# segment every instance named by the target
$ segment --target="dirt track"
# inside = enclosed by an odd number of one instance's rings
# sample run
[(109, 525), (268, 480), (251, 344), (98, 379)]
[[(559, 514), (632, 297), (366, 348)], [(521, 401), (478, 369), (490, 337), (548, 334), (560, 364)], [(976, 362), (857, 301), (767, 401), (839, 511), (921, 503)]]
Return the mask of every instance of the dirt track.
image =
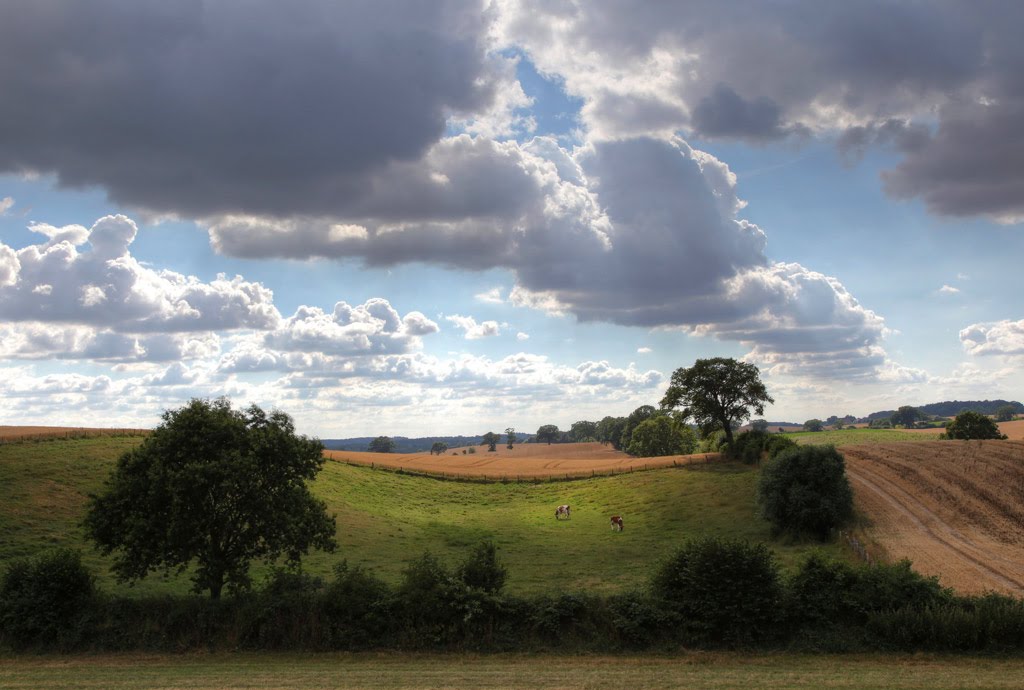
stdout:
[(428, 453), (404, 454), (388, 454), (344, 451), (325, 451), (325, 455), (331, 459), (359, 464), (398, 468), (428, 473), (471, 477), (504, 478), (537, 478), (563, 476), (584, 476), (628, 472), (632, 469), (643, 469), (706, 461), (718, 454), (661, 457), (657, 458), (635, 458), (598, 443), (574, 444), (517, 444), (512, 451), (500, 443), (495, 452), (488, 452), (485, 446), (477, 446), (475, 454), (468, 454), (468, 448), (449, 449), (444, 455), (432, 455)]
[(870, 520), (869, 536), (884, 549), (889, 559), (910, 558), (919, 572), (939, 576), (942, 583), (964, 592), (997, 591), (1024, 595), (1024, 441), (940, 441), (909, 444), (883, 444), (842, 448), (859, 511)]

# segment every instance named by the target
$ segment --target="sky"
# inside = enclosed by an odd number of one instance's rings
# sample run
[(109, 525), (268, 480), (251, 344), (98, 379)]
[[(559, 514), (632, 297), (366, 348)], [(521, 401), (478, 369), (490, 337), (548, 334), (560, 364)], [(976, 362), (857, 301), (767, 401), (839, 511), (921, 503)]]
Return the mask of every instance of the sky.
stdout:
[(774, 401), (764, 417), (791, 422), (949, 400), (1023, 398), (1024, 325), (1018, 292), (1024, 244), (1024, 4), (1015, 1), (871, 0), (856, 3), (716, 1), (299, 1), (11, 0), (0, 5), (0, 424), (155, 427), (166, 409), (218, 395), (290, 413), (300, 432), (321, 437), (471, 434), (620, 415), (661, 400), (673, 371), (706, 357), (732, 357), (756, 364)]

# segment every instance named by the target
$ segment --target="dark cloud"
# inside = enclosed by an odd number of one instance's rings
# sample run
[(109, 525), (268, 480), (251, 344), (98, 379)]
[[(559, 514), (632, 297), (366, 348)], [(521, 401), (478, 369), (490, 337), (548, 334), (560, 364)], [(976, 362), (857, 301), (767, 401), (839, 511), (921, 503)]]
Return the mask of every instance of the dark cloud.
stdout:
[(483, 110), (494, 96), (495, 76), (482, 42), (486, 16), (475, 3), (392, 0), (217, 3), (155, 0), (111, 0), (83, 1), (13, 0), (0, 8), (0, 171), (55, 172), (64, 186), (102, 185), (114, 200), (155, 210), (195, 216), (238, 211), (276, 215), (333, 211), (365, 193), (365, 174), (393, 161), (415, 160), (443, 134), (449, 114)]
[(501, 26), (506, 41), (522, 46), (543, 71), (562, 75), (571, 93), (587, 101), (582, 114), (590, 130), (606, 138), (681, 129), (702, 137), (771, 142), (796, 132), (837, 136), (841, 155), (854, 160), (867, 146), (890, 145), (905, 157), (885, 178), (886, 191), (899, 198), (922, 198), (933, 213), (958, 216), (981, 215), (1014, 222), (1024, 216), (1024, 152), (1024, 51), (1018, 30), (1024, 23), (1024, 4), (1013, 0), (915, 2), (911, 0), (869, 0), (843, 3), (808, 0), (772, 4), (753, 0), (621, 3), (605, 0), (567, 6), (528, 2), (512, 5)]
[[(729, 87), (723, 84), (718, 84), (709, 96), (702, 99), (692, 111), (692, 126), (704, 136), (738, 138), (758, 140), (779, 139), (787, 136), (795, 131), (794, 126), (783, 126), (779, 105), (769, 98), (761, 97), (752, 101), (745, 100)], [(795, 128), (803, 132), (807, 128)]]

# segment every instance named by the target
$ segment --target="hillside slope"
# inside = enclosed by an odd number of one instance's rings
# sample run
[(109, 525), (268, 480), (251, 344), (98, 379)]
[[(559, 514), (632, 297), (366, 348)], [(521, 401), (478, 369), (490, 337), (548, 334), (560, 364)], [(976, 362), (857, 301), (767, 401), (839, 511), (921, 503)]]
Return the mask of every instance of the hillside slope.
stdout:
[[(769, 525), (758, 517), (755, 504), (756, 469), (729, 463), (712, 463), (567, 482), (452, 483), (328, 461), (312, 488), (337, 518), (338, 553), (311, 555), (305, 562), (306, 571), (329, 577), (333, 564), (343, 559), (370, 567), (389, 580), (397, 580), (404, 565), (427, 549), (451, 563), (458, 562), (479, 539), (494, 538), (510, 571), (509, 589), (519, 593), (581, 590), (608, 592), (643, 586), (658, 562), (688, 537), (707, 534), (770, 543)], [(85, 543), (80, 525), (88, 493), (99, 491), (121, 453), (141, 442), (141, 438), (98, 438), (82, 440), (61, 440), (0, 446), (0, 483), (6, 500), (0, 501), (0, 562), (53, 546), (80, 548), (108, 591), (113, 585), (105, 561)], [(136, 587), (135, 592), (147, 593), (188, 590), (187, 579), (152, 576)], [(810, 547), (771, 543), (784, 566), (801, 560)], [(565, 502), (573, 506), (572, 520), (555, 521), (554, 508)], [(611, 513), (625, 516), (625, 532), (613, 533), (608, 522)], [(833, 544), (825, 550), (842, 558), (843, 548)]]

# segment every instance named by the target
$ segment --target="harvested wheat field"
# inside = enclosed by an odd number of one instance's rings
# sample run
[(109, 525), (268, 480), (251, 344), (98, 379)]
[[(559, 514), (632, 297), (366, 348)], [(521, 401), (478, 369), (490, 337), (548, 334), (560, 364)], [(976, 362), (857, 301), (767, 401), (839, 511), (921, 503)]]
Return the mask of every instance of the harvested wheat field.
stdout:
[(427, 453), (405, 454), (390, 454), (342, 451), (325, 451), (325, 455), (332, 460), (440, 475), (502, 479), (555, 477), (560, 476), (577, 477), (628, 472), (635, 470), (702, 462), (717, 458), (717, 454), (682, 455), (653, 458), (636, 458), (596, 442), (592, 443), (546, 444), (517, 444), (511, 451), (500, 443), (494, 452), (488, 452), (484, 446), (477, 446), (474, 454), (468, 453), (468, 448), (454, 448), (441, 455)]
[(145, 429), (65, 427), (51, 426), (0, 426), (0, 442), (7, 441), (12, 441), (57, 438), (80, 438), (104, 436), (137, 435), (143, 435), (150, 432)]
[(909, 558), (920, 573), (939, 576), (941, 583), (968, 594), (991, 590), (1019, 595), (1024, 594), (1024, 441), (948, 441), (850, 446), (843, 449), (858, 509), (869, 521), (868, 534), (890, 560)]

